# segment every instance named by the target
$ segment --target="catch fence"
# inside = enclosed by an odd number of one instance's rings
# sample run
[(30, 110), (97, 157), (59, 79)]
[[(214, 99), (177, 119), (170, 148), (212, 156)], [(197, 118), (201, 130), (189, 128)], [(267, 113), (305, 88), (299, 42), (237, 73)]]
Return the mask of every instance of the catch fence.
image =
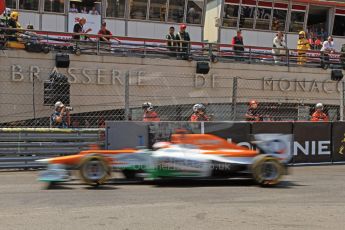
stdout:
[[(245, 114), (248, 108), (248, 102), (255, 99), (258, 103), (257, 113), (261, 116), (263, 121), (307, 121), (314, 110), (316, 103), (323, 103), (325, 110), (331, 121), (343, 120), (343, 83), (327, 80), (308, 80), (261, 78), (239, 77), (217, 75), (205, 77), (204, 75), (167, 73), (163, 72), (146, 72), (142, 77), (140, 72), (128, 71), (119, 76), (115, 85), (111, 84), (90, 85), (77, 83), (69, 83), (69, 93), (64, 87), (60, 87), (58, 92), (55, 92), (54, 102), (69, 95), (69, 105), (73, 107), (71, 114), (71, 127), (78, 128), (89, 128), (104, 127), (106, 120), (126, 120), (141, 121), (143, 116), (142, 103), (151, 102), (162, 121), (189, 121), (194, 103), (201, 103), (206, 106), (206, 113), (210, 116), (212, 121), (245, 121)], [(32, 81), (23, 82), (14, 86), (12, 81), (1, 80), (2, 89), (0, 95), (5, 102), (1, 104), (0, 127), (50, 127), (50, 117), (54, 110), (54, 104), (48, 105), (44, 103), (47, 96), (43, 80), (33, 78)], [(41, 74), (49, 75), (49, 69), (41, 69)], [(112, 73), (104, 73), (104, 77), (112, 78)]]

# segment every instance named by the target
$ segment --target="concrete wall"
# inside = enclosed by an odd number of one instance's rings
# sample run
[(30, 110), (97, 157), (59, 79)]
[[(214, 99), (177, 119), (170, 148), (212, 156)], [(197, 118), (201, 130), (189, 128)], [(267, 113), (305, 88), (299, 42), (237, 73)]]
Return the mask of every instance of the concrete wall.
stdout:
[[(330, 70), (323, 70), (319, 68), (287, 67), (279, 66), (231, 63), (212, 63), (209, 75), (196, 75), (196, 62), (149, 58), (100, 56), (94, 55), (84, 55), (78, 56), (70, 55), (71, 63), (69, 69), (58, 69), (58, 71), (67, 75), (71, 83), (71, 105), (75, 108), (74, 112), (81, 112), (111, 110), (124, 107), (124, 96), (125, 92), (124, 81), (125, 73), (130, 70), (130, 107), (137, 107), (146, 101), (150, 101), (157, 105), (177, 105), (203, 102), (207, 104), (220, 103), (231, 103), (234, 76), (239, 78), (238, 102), (246, 102), (253, 97), (262, 98), (261, 101), (298, 102), (304, 101), (310, 103), (314, 103), (322, 100), (329, 104), (339, 105), (339, 94), (336, 83), (330, 81)], [(35, 99), (36, 117), (49, 116), (52, 108), (43, 105), (43, 81), (47, 79), (55, 64), (55, 58), (53, 54), (39, 54), (16, 50), (8, 50), (0, 53), (0, 103), (1, 107), (0, 118), (3, 122), (13, 120), (33, 118), (33, 95)], [(32, 80), (33, 73), (37, 73), (35, 79), (35, 86)]]

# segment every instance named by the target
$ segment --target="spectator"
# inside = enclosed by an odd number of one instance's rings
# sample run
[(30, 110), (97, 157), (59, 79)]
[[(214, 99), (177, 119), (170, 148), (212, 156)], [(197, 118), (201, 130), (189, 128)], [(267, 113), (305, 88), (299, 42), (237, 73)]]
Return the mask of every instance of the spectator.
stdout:
[(78, 9), (77, 9), (75, 4), (73, 2), (70, 8), (69, 12), (74, 13), (79, 13)]
[(154, 111), (154, 107), (153, 107), (152, 103), (148, 102), (144, 102), (146, 103), (143, 103), (142, 108), (144, 113), (143, 114), (143, 121), (146, 122), (160, 121), (160, 119), (157, 113), (157, 112)]
[(325, 41), (327, 39), (328, 35), (326, 31), (325, 32), (323, 27), (321, 27), (320, 30), (319, 34), (318, 32), (318, 37), (321, 37), (322, 41)]
[(193, 113), (190, 118), (190, 121), (194, 122), (197, 121), (209, 121), (210, 119), (210, 117), (206, 115), (206, 107), (202, 104), (195, 104), (193, 107)]
[(98, 120), (98, 128), (105, 128), (105, 119), (103, 116), (99, 118), (101, 119)]
[(273, 17), (272, 24), (272, 30), (278, 31), (279, 29), (280, 31), (280, 27), (281, 27), (279, 19), (275, 17)]
[(310, 35), (308, 41), (312, 50), (316, 49), (315, 48), (314, 43), (315, 45), (314, 40), (315, 39), (311, 36)]
[(187, 13), (188, 23), (193, 23), (194, 25), (195, 21), (197, 14), (196, 16), (196, 11), (194, 7), (190, 7)]
[(84, 128), (88, 128), (92, 126), (91, 125), (89, 121), (90, 120), (85, 119), (84, 122)]
[(107, 35), (106, 37), (101, 36), (100, 38), (99, 36), (99, 40), (105, 42), (109, 42), (111, 38), (112, 37), (107, 37), (107, 36), (111, 36), (113, 34), (108, 30), (106, 28), (106, 22), (102, 22), (101, 28), (98, 33), (98, 35)]
[(89, 14), (94, 15), (99, 15), (99, 13), (94, 5), (91, 10), (90, 9)]
[(284, 41), (284, 34), (280, 31), (278, 31), (278, 32), (273, 40), (273, 48), (275, 49), (272, 49), (273, 56), (275, 63), (279, 63), (282, 59), (282, 56), (280, 55), (285, 55), (285, 50), (280, 50), (286, 48), (286, 45)]
[(317, 37), (314, 43), (314, 46), (316, 50), (320, 50), (322, 48), (322, 44), (321, 37)]
[(74, 26), (73, 32), (75, 33), (79, 33), (80, 34), (73, 35), (73, 39), (78, 40), (82, 39), (81, 38), (80, 32), (81, 33), (87, 33), (91, 31), (92, 29), (90, 28), (85, 31), (83, 29), (84, 24), (85, 26), (86, 20), (85, 18), (81, 18), (78, 23), (77, 22)]
[(232, 42), (234, 53), (236, 57), (235, 58), (235, 59), (240, 60), (242, 59), (238, 59), (238, 56), (242, 56), (242, 54), (244, 51), (244, 44), (242, 35), (241, 30), (238, 30), (237, 33), (237, 35), (233, 37)]
[(82, 8), (81, 13), (85, 14), (89, 14), (88, 13), (87, 7), (83, 7), (83, 10)]
[(329, 64), (329, 54), (335, 53), (334, 43), (333, 41), (333, 37), (331, 36), (329, 36), (326, 42), (325, 40), (322, 45), (320, 59), (321, 57), (321, 67), (325, 69), (328, 68)]
[(317, 103), (315, 107), (315, 112), (312, 114), (311, 121), (329, 121), (329, 118), (328, 117), (323, 111), (324, 108), (322, 103)]
[[(19, 17), (19, 13), (15, 11), (13, 11), (10, 15), (10, 17), (8, 21), (8, 27), (14, 29), (20, 29), (21, 27), (21, 26), (18, 21)], [(8, 30), (7, 33), (9, 36), (10, 34), (9, 39), (11, 41), (17, 41), (17, 38), (15, 34), (18, 32), (14, 30)]]
[(307, 58), (306, 54), (307, 50), (310, 50), (310, 45), (307, 39), (306, 38), (306, 33), (304, 31), (300, 31), (299, 34), (299, 36), (297, 44), (297, 51), (298, 55), (297, 62), (298, 65), (304, 65), (307, 60)]
[(69, 111), (60, 100), (55, 103), (55, 110), (53, 114), (51, 115), (50, 120), (50, 127), (55, 128), (68, 128), (70, 125), (70, 113)]
[(78, 119), (73, 119), (72, 126), (73, 128), (77, 128), (81, 125), (80, 124)]
[(177, 34), (176, 36), (176, 40), (182, 41), (178, 43), (179, 49), (179, 55), (181, 58), (182, 59), (187, 60), (189, 56), (190, 41), (190, 37), (188, 32), (186, 32), (186, 26), (186, 25), (184, 24), (180, 25), (180, 30)]
[(259, 114), (258, 106), (258, 102), (255, 100), (253, 100), (249, 102), (249, 107), (245, 115), (246, 122), (247, 121), (263, 121), (263, 116)]
[(176, 40), (175, 29), (172, 25), (169, 29), (169, 33), (166, 36), (167, 41), (168, 39), (167, 44), (167, 46), (170, 51), (171, 51), (170, 54), (171, 56), (175, 56), (176, 54), (176, 43), (174, 41)]
[(116, 41), (120, 43), (121, 41), (118, 39), (114, 37), (108, 37), (113, 35), (112, 34), (106, 27), (106, 22), (102, 22), (101, 27), (101, 28), (98, 33), (98, 35), (107, 35), (103, 37), (104, 36), (99, 37), (99, 40), (105, 42), (110, 42), (111, 39), (115, 39)]

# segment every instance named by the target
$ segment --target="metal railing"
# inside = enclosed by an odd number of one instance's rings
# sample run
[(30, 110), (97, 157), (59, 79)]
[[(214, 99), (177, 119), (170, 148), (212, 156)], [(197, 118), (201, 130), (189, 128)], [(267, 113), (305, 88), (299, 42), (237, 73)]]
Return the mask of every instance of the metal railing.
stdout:
[[(175, 59), (196, 60), (207, 60), (213, 62), (235, 62), (263, 64), (273, 64), (289, 66), (295, 66), (297, 65), (309, 67), (336, 68), (345, 68), (345, 53), (338, 52), (324, 55), (321, 51), (310, 50), (306, 51), (305, 57), (298, 54), (298, 49), (284, 49), (268, 47), (248, 46), (243, 46), (244, 51), (234, 50), (234, 45), (197, 42), (190, 42), (184, 41), (157, 39), (127, 37), (104, 35), (89, 34), (31, 30), (17, 29), (11, 29), (3, 27), (0, 30), (0, 42), (1, 40), (4, 48), (16, 48), (20, 47), (24, 49), (28, 43), (42, 44), (42, 52), (62, 52), (73, 53), (79, 55), (84, 54), (143, 57), (155, 57)], [(79, 40), (71, 39), (75, 35), (81, 36), (85, 39)], [(109, 38), (109, 41), (101, 41), (100, 37)], [(280, 54), (273, 53), (272, 49), (279, 51)], [(17, 43), (22, 44), (22, 46), (12, 44)], [(235, 45), (237, 48), (242, 46)]]
[(69, 155), (78, 153), (82, 150), (98, 147), (103, 147), (104, 143), (104, 129), (58, 129), (36, 128), (0, 128), (0, 169), (31, 169), (44, 167), (45, 166), (35, 161), (37, 160), (57, 156)]

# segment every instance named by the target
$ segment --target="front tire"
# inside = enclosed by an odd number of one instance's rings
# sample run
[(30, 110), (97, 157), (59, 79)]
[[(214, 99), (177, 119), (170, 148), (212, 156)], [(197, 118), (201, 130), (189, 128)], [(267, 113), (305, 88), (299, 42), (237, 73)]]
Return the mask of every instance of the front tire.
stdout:
[(255, 159), (254, 158), (254, 162), (252, 165), (252, 172), (254, 180), (260, 185), (263, 186), (274, 186), (280, 183), (282, 175), (284, 174), (284, 166), (275, 158), (270, 156), (260, 155)]
[(104, 157), (98, 155), (95, 155), (91, 156), (87, 156), (81, 161), (79, 169), (81, 179), (87, 184), (94, 186), (98, 186), (105, 183), (110, 178), (111, 174), (111, 168), (108, 163), (104, 158)]

